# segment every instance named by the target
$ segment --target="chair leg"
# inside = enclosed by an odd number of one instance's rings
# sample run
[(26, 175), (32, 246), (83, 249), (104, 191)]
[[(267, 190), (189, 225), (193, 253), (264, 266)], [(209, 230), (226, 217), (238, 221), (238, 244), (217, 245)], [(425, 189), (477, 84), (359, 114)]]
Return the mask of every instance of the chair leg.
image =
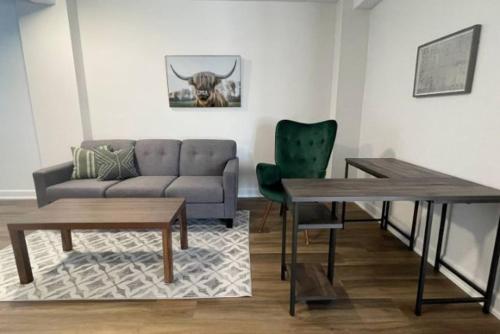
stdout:
[(272, 207), (272, 201), (269, 201), (266, 207), (266, 209), (261, 225), (259, 229), (259, 233), (263, 232), (264, 227), (266, 223), (268, 216)]
[(305, 240), (305, 244), (308, 245), (310, 244), (310, 238), (309, 240), (308, 230), (304, 230)]
[(281, 204), (280, 207), (280, 216), (282, 217), (285, 211), (284, 208), (285, 210), (284, 204)]

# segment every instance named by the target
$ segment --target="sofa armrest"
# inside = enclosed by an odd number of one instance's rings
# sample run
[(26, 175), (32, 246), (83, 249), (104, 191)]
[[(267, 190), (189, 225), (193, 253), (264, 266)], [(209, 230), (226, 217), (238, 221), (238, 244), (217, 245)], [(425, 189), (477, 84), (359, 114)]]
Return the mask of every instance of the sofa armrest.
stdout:
[(65, 162), (57, 165), (41, 169), (33, 172), (33, 176), (36, 194), (37, 198), (38, 206), (41, 207), (49, 203), (47, 195), (47, 187), (70, 180), (72, 175), (73, 167), (73, 162)]
[(239, 164), (239, 158), (235, 158), (228, 161), (224, 169), (223, 174), (224, 205), (225, 218), (234, 218), (237, 206), (238, 188)]
[(276, 184), (281, 183), (281, 174), (279, 169), (276, 165), (265, 163), (259, 163), (256, 168), (257, 179), (259, 186), (271, 186)]

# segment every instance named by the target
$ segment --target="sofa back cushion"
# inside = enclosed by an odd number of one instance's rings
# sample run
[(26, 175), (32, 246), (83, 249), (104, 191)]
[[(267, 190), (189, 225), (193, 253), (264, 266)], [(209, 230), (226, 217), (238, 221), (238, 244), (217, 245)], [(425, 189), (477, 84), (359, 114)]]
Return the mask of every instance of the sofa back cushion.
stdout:
[(135, 149), (136, 160), (140, 175), (147, 176), (179, 176), (179, 158), (181, 142), (177, 140), (159, 139), (148, 139), (146, 140), (139, 140), (136, 142)]
[(88, 149), (96, 149), (100, 146), (107, 145), (111, 146), (111, 149), (115, 151), (118, 150), (125, 149), (135, 145), (135, 141), (133, 140), (119, 139), (110, 139), (108, 140), (86, 140), (81, 143), (81, 148)]
[(181, 145), (180, 160), (180, 169), (179, 171), (181, 176), (221, 176), (228, 160), (232, 159), (236, 157), (236, 142), (231, 140), (193, 140), (184, 140)]

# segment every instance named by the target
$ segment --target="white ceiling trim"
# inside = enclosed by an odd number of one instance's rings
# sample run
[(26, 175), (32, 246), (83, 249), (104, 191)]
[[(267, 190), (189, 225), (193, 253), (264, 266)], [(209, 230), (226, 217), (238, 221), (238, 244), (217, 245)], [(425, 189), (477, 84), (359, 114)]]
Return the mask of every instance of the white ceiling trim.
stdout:
[[(221, 0), (224, 1), (253, 1), (272, 2), (311, 2), (330, 3), (336, 3), (340, 0)], [(194, 0), (197, 1), (222, 1), (220, 0)]]
[(27, 0), (30, 2), (38, 4), (51, 5), (55, 5), (56, 1), (57, 0)]
[(356, 9), (371, 9), (373, 8), (381, 2), (383, 0), (353, 0), (353, 8)]

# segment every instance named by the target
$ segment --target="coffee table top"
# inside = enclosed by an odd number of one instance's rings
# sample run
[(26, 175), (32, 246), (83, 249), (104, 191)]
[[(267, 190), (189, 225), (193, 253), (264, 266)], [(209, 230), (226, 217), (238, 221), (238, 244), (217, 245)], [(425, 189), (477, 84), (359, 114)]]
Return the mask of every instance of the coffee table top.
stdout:
[(157, 228), (169, 223), (178, 216), (185, 203), (184, 198), (76, 198), (72, 199), (61, 199), (39, 209), (30, 210), (24, 214), (13, 217), (7, 221), (9, 228), (30, 229), (41, 229), (80, 228), (84, 229), (95, 228)]

